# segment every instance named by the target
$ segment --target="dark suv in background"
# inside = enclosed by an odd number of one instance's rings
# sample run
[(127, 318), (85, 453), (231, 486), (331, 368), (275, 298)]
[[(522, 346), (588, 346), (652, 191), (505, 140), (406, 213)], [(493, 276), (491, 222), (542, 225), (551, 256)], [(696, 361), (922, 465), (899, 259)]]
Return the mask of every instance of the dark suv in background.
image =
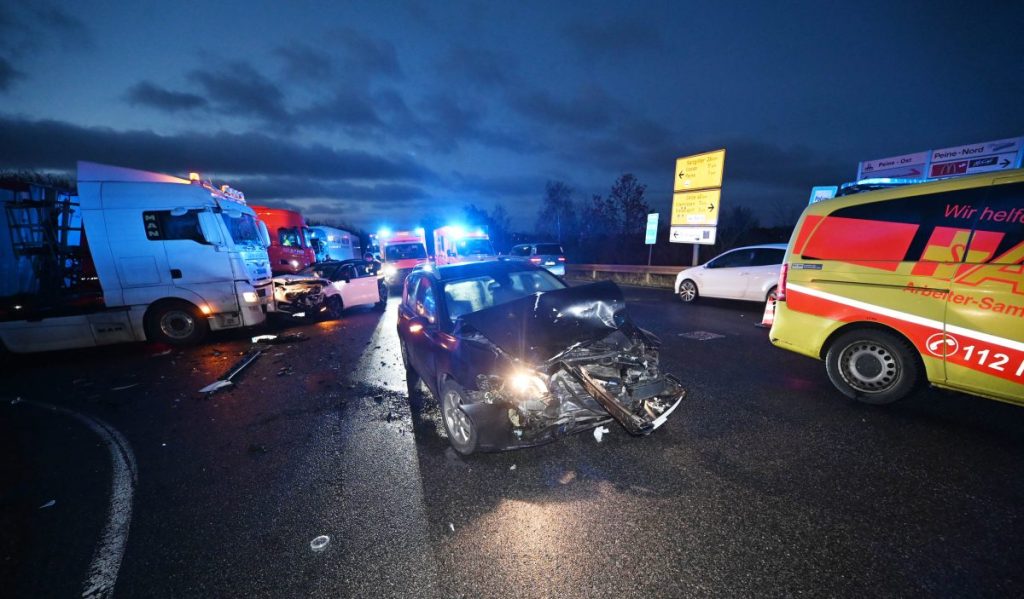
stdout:
[(510, 258), (518, 260), (527, 261), (532, 264), (545, 268), (554, 274), (560, 276), (564, 276), (566, 260), (562, 246), (556, 243), (533, 243), (531, 244), (522, 244), (512, 247), (509, 253)]

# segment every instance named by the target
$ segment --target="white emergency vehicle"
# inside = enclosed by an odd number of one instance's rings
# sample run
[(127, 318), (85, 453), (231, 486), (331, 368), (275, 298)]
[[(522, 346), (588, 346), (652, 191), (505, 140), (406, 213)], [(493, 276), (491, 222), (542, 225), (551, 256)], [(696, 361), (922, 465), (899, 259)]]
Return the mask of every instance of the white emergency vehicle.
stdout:
[(459, 226), (446, 226), (434, 230), (434, 241), (435, 259), (437, 266), (472, 261), (495, 260), (497, 257), (488, 235), (481, 229), (466, 230)]

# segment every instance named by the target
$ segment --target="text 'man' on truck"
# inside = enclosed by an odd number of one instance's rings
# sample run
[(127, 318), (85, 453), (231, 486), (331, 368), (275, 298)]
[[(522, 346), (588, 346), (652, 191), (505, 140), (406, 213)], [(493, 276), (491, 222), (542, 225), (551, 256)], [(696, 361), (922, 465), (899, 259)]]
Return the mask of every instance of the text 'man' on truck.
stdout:
[(79, 161), (77, 194), (31, 185), (0, 191), (0, 341), (9, 351), (26, 352), (87, 347), (122, 342), (154, 340), (175, 344), (196, 343), (209, 331), (256, 325), (264, 322), (272, 297), (266, 232), (240, 193), (226, 187), (217, 189), (194, 174), (187, 180), (172, 176)]

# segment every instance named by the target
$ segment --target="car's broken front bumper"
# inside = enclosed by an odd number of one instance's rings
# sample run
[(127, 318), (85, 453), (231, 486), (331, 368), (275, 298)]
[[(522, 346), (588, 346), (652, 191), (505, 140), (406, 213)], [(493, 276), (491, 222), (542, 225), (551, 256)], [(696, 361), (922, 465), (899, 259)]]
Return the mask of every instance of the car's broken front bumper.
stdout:
[(551, 378), (551, 391), (542, 398), (525, 400), (500, 397), (495, 400), (464, 404), (462, 408), (478, 432), (478, 449), (496, 451), (539, 445), (617, 420), (629, 433), (646, 436), (664, 424), (686, 396), (686, 391), (676, 378), (668, 375), (636, 385), (615, 395), (583, 368), (568, 366)]

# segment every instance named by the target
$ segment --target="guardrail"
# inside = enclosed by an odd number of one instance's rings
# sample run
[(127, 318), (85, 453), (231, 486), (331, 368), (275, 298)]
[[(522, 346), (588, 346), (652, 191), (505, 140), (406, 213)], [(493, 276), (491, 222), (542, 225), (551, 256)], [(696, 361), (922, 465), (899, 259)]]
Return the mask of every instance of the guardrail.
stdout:
[(675, 277), (680, 271), (690, 267), (684, 266), (613, 265), (592, 264), (566, 264), (566, 276), (572, 275), (578, 278), (588, 278), (594, 280), (611, 280), (627, 284), (670, 288), (674, 286)]

